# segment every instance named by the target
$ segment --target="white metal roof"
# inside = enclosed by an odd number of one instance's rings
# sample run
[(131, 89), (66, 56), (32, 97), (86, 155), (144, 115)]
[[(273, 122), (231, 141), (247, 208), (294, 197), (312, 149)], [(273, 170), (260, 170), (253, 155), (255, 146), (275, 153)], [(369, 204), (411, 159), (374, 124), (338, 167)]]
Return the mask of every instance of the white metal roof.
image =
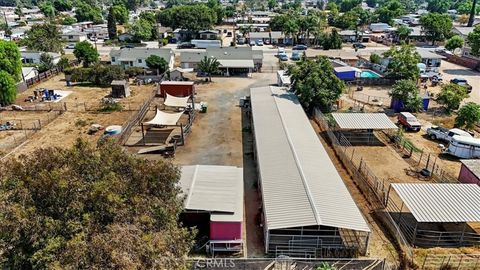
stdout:
[(392, 184), (392, 187), (400, 197), (418, 222), (480, 222), (480, 186), (473, 184), (454, 184), (432, 183), (411, 183), (407, 184)]
[(238, 59), (229, 59), (225, 60), (219, 59), (218, 61), (222, 67), (235, 68), (254, 68), (254, 65), (253, 60), (246, 59), (242, 60)]
[(382, 113), (332, 113), (332, 116), (335, 120), (340, 129), (374, 129), (378, 130), (391, 129), (398, 129), (398, 127), (390, 120), (386, 114)]
[(253, 118), (258, 164), (267, 230), (306, 226), (321, 225), (370, 232), (369, 228), (315, 132), (295, 95), (285, 91), (278, 87), (269, 86), (251, 89), (252, 114)]
[(241, 222), (243, 219), (243, 169), (238, 167), (228, 166), (197, 165), (191, 166), (183, 166), (181, 169), (182, 175), (179, 183), (182, 190), (186, 197), (184, 204), (185, 210), (195, 210), (211, 212), (210, 220), (215, 221), (232, 221)]

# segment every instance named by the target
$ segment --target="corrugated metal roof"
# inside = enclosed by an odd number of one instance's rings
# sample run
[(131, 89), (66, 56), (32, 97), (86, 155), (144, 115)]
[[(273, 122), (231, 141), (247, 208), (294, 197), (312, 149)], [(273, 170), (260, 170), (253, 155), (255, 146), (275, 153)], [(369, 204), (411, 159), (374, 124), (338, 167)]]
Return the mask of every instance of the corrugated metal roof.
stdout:
[(408, 184), (392, 184), (392, 187), (400, 197), (418, 222), (480, 222), (480, 187), (475, 184), (468, 184), (416, 183)]
[(340, 129), (375, 129), (379, 130), (388, 129), (398, 129), (398, 127), (390, 120), (386, 114), (382, 113), (332, 113), (332, 116), (335, 120)]
[(182, 172), (180, 183), (181, 188), (186, 197), (184, 204), (185, 209), (190, 210), (198, 210), (211, 212), (211, 221), (243, 221), (243, 169), (238, 167), (228, 166), (198, 165), (193, 166), (183, 166), (181, 170)]
[(320, 225), (364, 231), (370, 230), (359, 210), (312, 127), (295, 95), (285, 91), (278, 87), (251, 88), (251, 101), (257, 153), (258, 167), (260, 177), (267, 230), (305, 226)]
[(480, 178), (480, 160), (475, 160), (471, 159), (467, 160), (463, 159), (459, 161), (468, 169), (478, 178)]
[(218, 61), (222, 67), (235, 68), (254, 68), (254, 65), (253, 60), (243, 59), (245, 60), (230, 60), (232, 59), (224, 60), (220, 59)]

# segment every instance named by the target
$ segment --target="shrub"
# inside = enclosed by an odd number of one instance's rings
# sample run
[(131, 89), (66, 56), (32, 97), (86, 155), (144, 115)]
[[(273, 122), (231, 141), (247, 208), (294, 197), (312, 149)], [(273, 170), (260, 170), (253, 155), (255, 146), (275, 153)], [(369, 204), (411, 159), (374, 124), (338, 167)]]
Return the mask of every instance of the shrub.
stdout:
[(130, 67), (125, 70), (125, 74), (130, 78), (135, 77), (144, 73), (144, 69), (139, 67)]

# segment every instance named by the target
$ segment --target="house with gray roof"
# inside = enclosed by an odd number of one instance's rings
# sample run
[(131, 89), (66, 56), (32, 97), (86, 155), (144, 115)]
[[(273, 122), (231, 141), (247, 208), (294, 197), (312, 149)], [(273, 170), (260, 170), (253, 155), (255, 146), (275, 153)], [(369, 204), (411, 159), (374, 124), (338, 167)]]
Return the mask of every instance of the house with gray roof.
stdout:
[(156, 55), (161, 57), (168, 63), (169, 69), (173, 69), (174, 63), (174, 54), (171, 49), (157, 48), (122, 48), (124, 49), (112, 50), (110, 53), (110, 60), (112, 65), (121, 65), (125, 68), (132, 67), (136, 67), (147, 68), (146, 59), (152, 55)]

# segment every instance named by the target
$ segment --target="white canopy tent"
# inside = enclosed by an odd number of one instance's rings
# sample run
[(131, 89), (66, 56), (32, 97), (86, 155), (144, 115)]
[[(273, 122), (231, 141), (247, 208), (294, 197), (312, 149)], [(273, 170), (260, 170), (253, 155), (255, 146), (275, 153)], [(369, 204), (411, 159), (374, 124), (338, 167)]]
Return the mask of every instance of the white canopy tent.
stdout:
[(174, 113), (166, 113), (157, 109), (156, 115), (153, 119), (149, 121), (144, 123), (144, 125), (157, 125), (172, 126), (177, 125), (177, 123), (183, 113), (184, 112)]
[(189, 101), (190, 96), (184, 97), (177, 97), (170, 95), (167, 92), (166, 94), (166, 98), (164, 102), (165, 107), (166, 106), (173, 107), (187, 107), (188, 99)]

